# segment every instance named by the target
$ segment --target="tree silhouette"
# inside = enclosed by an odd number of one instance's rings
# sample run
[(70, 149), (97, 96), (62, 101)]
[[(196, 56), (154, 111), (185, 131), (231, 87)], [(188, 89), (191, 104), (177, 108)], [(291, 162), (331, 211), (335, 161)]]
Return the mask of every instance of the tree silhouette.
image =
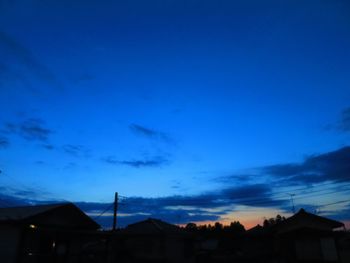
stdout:
[(280, 223), (286, 219), (286, 218), (278, 214), (275, 218), (273, 218), (265, 219), (263, 223), (263, 226), (266, 228), (273, 226)]

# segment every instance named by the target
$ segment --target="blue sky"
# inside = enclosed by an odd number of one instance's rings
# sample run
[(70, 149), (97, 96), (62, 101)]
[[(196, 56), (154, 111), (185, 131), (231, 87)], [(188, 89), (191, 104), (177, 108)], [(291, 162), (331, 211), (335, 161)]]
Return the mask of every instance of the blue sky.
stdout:
[[(98, 214), (106, 208), (117, 190), (124, 198), (121, 213), (121, 223), (126, 224), (144, 217), (159, 217), (175, 223), (241, 220), (248, 225), (277, 213), (291, 214), (289, 193), (295, 194), (297, 208), (305, 207), (345, 221), (350, 219), (342, 216), (350, 207), (350, 201), (321, 208), (321, 204), (330, 204), (346, 200), (347, 183), (350, 178), (349, 156), (350, 124), (350, 50), (349, 4), (344, 1), (176, 1), (42, 1), (0, 1), (0, 165), (1, 201), (3, 206), (66, 200), (75, 202), (91, 214)], [(107, 213), (97, 220), (111, 220)], [(308, 197), (306, 187), (312, 190)]]

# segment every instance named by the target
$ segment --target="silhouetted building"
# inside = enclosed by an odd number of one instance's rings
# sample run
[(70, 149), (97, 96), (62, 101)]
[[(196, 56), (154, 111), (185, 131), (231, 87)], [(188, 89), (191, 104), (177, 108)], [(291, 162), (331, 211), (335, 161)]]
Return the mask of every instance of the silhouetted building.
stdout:
[(194, 262), (194, 241), (191, 234), (188, 233), (179, 227), (157, 219), (148, 218), (147, 220), (132, 224), (126, 227), (121, 234), (123, 237), (123, 245), (124, 249), (123, 254), (119, 256), (120, 262)]
[(337, 233), (332, 230), (336, 229), (343, 228), (344, 224), (340, 222), (313, 214), (306, 212), (303, 208), (299, 212), (287, 219), (276, 225), (272, 229), (275, 237), (274, 242), (274, 249), (279, 258), (285, 260), (285, 262), (340, 262), (339, 251), (337, 244)]
[(246, 231), (245, 240), (243, 241), (245, 245), (244, 246), (242, 258), (244, 263), (245, 262), (263, 263), (268, 262), (276, 262), (276, 256), (273, 247), (274, 237), (270, 228), (265, 227), (258, 225)]
[(60, 204), (3, 208), (0, 209), (0, 261), (3, 263), (24, 263), (28, 262), (33, 263), (46, 262), (80, 262), (84, 246), (90, 242), (97, 240), (96, 231), (100, 226), (77, 207), (70, 203)]
[(344, 224), (340, 222), (313, 214), (301, 209), (298, 213), (288, 218), (271, 225), (262, 226), (258, 225), (246, 231), (244, 258), (244, 262), (273, 262), (294, 263), (301, 262), (306, 263), (337, 262), (342, 263), (349, 262), (348, 253), (347, 233), (344, 231), (333, 231), (336, 229), (343, 230)]

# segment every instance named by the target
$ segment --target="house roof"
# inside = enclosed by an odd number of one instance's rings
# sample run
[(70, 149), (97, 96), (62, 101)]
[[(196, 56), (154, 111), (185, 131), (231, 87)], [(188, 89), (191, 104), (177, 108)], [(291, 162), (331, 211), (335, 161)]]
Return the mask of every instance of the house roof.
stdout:
[(300, 209), (297, 213), (278, 224), (274, 227), (277, 231), (283, 230), (281, 231), (283, 231), (287, 229), (290, 230), (304, 227), (308, 228), (321, 229), (328, 229), (330, 230), (342, 227), (345, 225), (343, 223), (335, 220), (320, 216), (310, 213), (306, 212), (304, 209)]
[(181, 228), (175, 225), (171, 224), (168, 223), (158, 219), (150, 218), (149, 219), (132, 224), (129, 225), (125, 228), (124, 233), (131, 234), (149, 235), (156, 234), (176, 235), (179, 234), (187, 234)]
[(43, 213), (61, 206), (66, 204), (53, 204), (51, 205), (46, 205), (30, 206), (10, 207), (4, 208), (0, 208), (0, 221), (15, 220), (17, 221), (27, 219), (33, 216), (38, 215)]
[(0, 208), (0, 223), (9, 222), (16, 223), (44, 225), (47, 226), (52, 226), (79, 227), (91, 229), (97, 229), (101, 227), (98, 224), (72, 203), (55, 203), (57, 204), (44, 205), (26, 206), (16, 207)]
[(247, 230), (246, 233), (250, 235), (257, 235), (264, 234), (266, 232), (266, 228), (265, 228), (259, 224), (257, 224), (257, 225)]

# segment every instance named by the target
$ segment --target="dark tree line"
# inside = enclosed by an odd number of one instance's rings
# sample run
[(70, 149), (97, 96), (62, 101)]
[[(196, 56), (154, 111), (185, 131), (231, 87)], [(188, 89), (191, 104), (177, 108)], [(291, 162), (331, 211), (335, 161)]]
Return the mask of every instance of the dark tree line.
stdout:
[[(183, 228), (188, 232), (209, 236), (224, 236), (227, 234), (231, 236), (241, 236), (245, 234), (246, 230), (244, 226), (238, 221), (235, 221), (230, 223), (230, 225), (223, 225), (222, 223), (218, 222), (214, 223), (213, 225), (209, 224), (202, 225), (198, 225), (194, 223), (189, 223)], [(280, 215), (276, 215), (278, 216), (270, 218), (264, 220), (263, 225), (264, 228), (269, 228), (284, 221), (286, 218)]]
[(246, 230), (245, 229), (243, 225), (238, 221), (235, 221), (230, 223), (230, 225), (224, 225), (219, 222), (217, 222), (213, 225), (209, 224), (205, 225), (198, 225), (198, 226), (194, 223), (188, 223), (184, 228), (186, 231), (199, 234), (208, 235), (220, 235), (225, 234), (236, 235), (240, 235), (244, 234)]
[(286, 218), (280, 215), (277, 215), (275, 218), (265, 219), (263, 223), (263, 227), (268, 228), (275, 225), (280, 223), (285, 220), (286, 220)]

